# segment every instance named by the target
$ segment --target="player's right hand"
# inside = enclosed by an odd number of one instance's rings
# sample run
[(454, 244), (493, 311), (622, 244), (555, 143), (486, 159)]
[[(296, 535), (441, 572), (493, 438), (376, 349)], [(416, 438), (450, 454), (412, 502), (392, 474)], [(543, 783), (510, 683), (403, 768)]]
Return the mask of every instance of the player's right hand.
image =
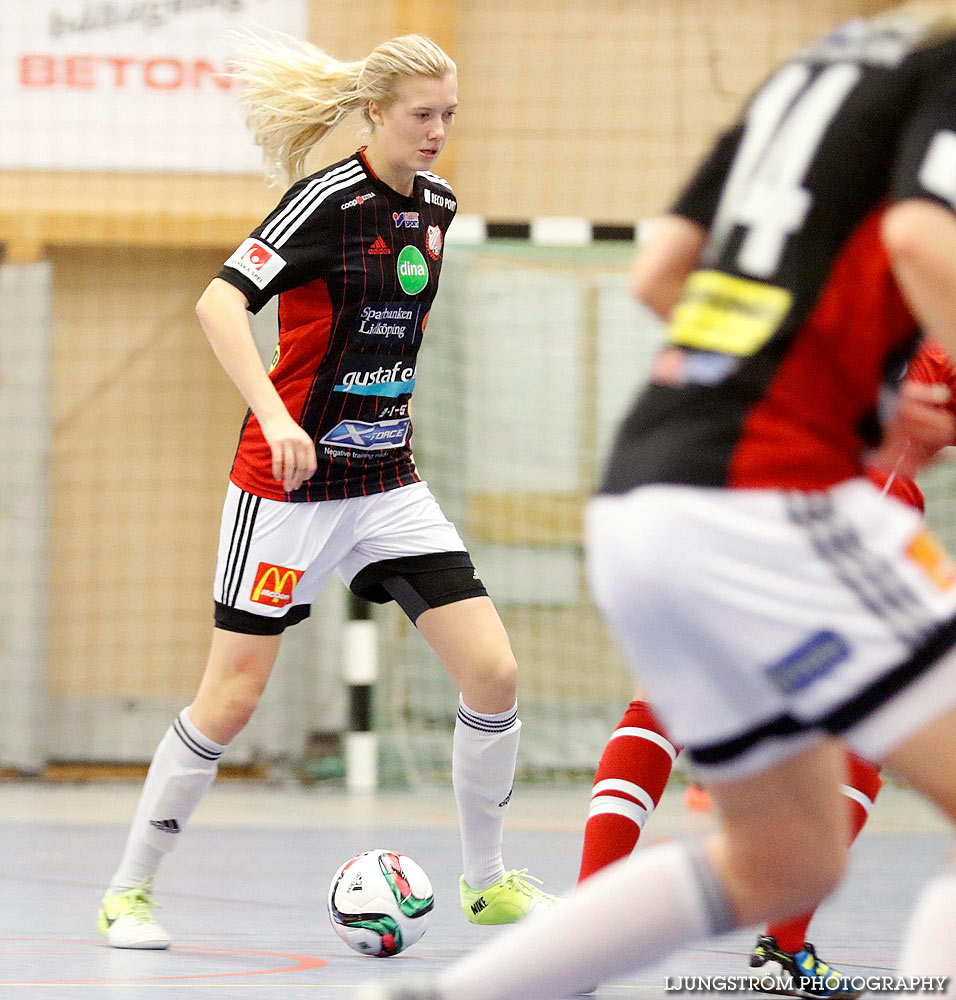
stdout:
[(318, 467), (314, 443), (311, 438), (287, 413), (284, 417), (278, 417), (259, 422), (264, 436), (271, 449), (273, 478), (282, 484), (285, 492), (291, 492), (297, 489), (313, 475)]

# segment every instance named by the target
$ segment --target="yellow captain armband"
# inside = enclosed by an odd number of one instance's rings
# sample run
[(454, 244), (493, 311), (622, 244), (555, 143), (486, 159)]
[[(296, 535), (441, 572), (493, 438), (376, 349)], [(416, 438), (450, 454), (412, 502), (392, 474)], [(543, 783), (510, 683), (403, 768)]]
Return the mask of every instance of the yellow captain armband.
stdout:
[(752, 355), (768, 341), (779, 327), (791, 307), (793, 297), (791, 293), (779, 287), (711, 270), (701, 270), (692, 274), (686, 285), (681, 299), (673, 313), (668, 340), (674, 345), (744, 357)]

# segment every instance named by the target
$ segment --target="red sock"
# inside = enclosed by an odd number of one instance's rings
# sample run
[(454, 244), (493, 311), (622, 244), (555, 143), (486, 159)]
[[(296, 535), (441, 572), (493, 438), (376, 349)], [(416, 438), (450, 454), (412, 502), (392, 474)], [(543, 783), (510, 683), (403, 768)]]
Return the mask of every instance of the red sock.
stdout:
[[(847, 757), (847, 783), (842, 787), (850, 806), (850, 845), (854, 841), (865, 824), (877, 794), (882, 784), (879, 768), (848, 752)], [(775, 936), (781, 949), (794, 954), (803, 949), (809, 924), (815, 911), (806, 914), (791, 920), (769, 925), (764, 933)]]
[(606, 865), (630, 854), (639, 838), (643, 824), (659, 802), (679, 749), (673, 746), (646, 702), (633, 701), (606, 745), (596, 773), (585, 832), (579, 883)]

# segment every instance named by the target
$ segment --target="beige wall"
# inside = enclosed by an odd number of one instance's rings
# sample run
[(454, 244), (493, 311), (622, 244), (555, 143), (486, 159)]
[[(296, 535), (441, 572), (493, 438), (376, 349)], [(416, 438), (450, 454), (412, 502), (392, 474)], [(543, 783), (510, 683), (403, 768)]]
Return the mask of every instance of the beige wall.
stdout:
[(731, 119), (741, 99), (772, 65), (831, 25), (853, 15), (891, 7), (886, 0), (560, 0), (527, 0), (509, 5), (496, 0), (469, 0), (461, 2), (457, 46), (462, 106), (455, 175), (460, 210), (502, 219), (558, 215), (627, 222), (658, 212), (714, 134)]
[[(437, 167), (456, 186), (461, 212), (499, 219), (562, 215), (628, 223), (659, 211), (715, 132), (729, 121), (740, 100), (774, 63), (828, 26), (856, 13), (868, 13), (894, 5), (890, 0), (530, 0), (514, 5), (495, 0), (387, 0), (355, 4), (341, 0), (312, 0), (311, 38), (344, 59), (362, 58), (379, 41), (405, 29), (430, 31), (451, 50), (459, 65), (461, 110), (455, 138)], [(256, 177), (218, 179), (198, 176), (29, 174), (0, 171), (0, 237), (9, 254), (32, 260), (49, 244), (120, 242), (159, 246), (172, 237), (180, 246), (227, 247), (261, 218), (278, 197)], [(337, 160), (360, 144), (361, 118), (344, 123), (310, 161), (313, 168)]]
[[(773, 65), (830, 26), (855, 15), (871, 13), (893, 6), (893, 0), (532, 0), (511, 4), (496, 0), (458, 0), (456, 18), (427, 16), (427, 4), (395, 4), (411, 13), (371, 4), (358, 5), (359, 17), (337, 20), (353, 7), (342, 2), (315, 4), (311, 24), (312, 40), (344, 58), (360, 58), (379, 40), (405, 27), (427, 31), (437, 19), (435, 35), (448, 47), (459, 68), (460, 111), (454, 139), (436, 169), (454, 183), (462, 212), (501, 220), (560, 215), (629, 223), (660, 211), (715, 133), (732, 119), (742, 98)], [(312, 158), (315, 165), (333, 162), (353, 149), (361, 121), (349, 122)]]
[[(190, 695), (201, 669), (211, 623), (210, 588), (220, 507), (243, 404), (213, 359), (193, 316), (193, 302), (221, 262), (277, 197), (254, 179), (224, 183), (194, 178), (126, 177), (122, 207), (109, 202), (114, 185), (87, 177), (1, 175), (0, 180), (0, 242), (53, 259), (55, 355), (50, 678), (55, 693), (66, 695)], [(313, 0), (311, 37), (344, 58), (358, 58), (401, 27), (435, 29), (459, 63), (462, 105), (456, 145), (439, 168), (455, 182), (461, 211), (496, 219), (559, 215), (628, 222), (658, 211), (717, 128), (726, 123), (742, 95), (784, 54), (840, 18), (890, 5), (869, 0), (459, 0), (457, 22), (450, 25), (445, 3), (356, 3), (352, 0)], [(356, 146), (355, 128), (344, 128), (314, 161), (330, 163)]]
[(196, 321), (193, 306), (209, 276), (219, 269), (221, 253), (101, 248), (82, 251), (65, 249), (54, 252), (53, 348), (54, 364), (51, 614), (49, 676), (52, 693), (113, 696), (185, 694), (195, 687), (205, 656), (211, 621), (211, 579), (215, 561), (218, 515), (244, 405), (216, 363)]

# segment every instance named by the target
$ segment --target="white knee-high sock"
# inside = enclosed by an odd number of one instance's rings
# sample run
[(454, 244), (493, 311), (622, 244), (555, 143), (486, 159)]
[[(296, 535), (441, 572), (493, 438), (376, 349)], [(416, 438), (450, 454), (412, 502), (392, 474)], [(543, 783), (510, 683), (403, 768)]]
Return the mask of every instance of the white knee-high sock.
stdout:
[(440, 996), (449, 1000), (545, 1000), (570, 995), (629, 972), (655, 964), (675, 950), (694, 941), (732, 929), (735, 923), (726, 892), (700, 842), (667, 844), (641, 851), (611, 865), (584, 881), (565, 904), (535, 912), (527, 921), (498, 935), (495, 939), (464, 957), (437, 978)]
[(183, 709), (162, 738), (153, 757), (135, 813), (122, 859), (110, 882), (110, 888), (115, 891), (132, 887), (155, 873), (163, 856), (174, 846), (186, 822), (215, 779), (219, 759), (226, 747), (213, 741), (200, 732), (190, 720), (187, 710)]
[(919, 896), (908, 927), (900, 960), (900, 975), (914, 977), (949, 976), (952, 983), (956, 983), (956, 869), (938, 876), (926, 885)]
[(517, 717), (517, 704), (508, 711), (490, 715), (474, 712), (460, 700), (453, 742), (452, 777), (460, 822), (464, 879), (472, 889), (484, 889), (503, 878), (505, 870), (502, 858), (503, 825), (514, 781), (521, 724)]

